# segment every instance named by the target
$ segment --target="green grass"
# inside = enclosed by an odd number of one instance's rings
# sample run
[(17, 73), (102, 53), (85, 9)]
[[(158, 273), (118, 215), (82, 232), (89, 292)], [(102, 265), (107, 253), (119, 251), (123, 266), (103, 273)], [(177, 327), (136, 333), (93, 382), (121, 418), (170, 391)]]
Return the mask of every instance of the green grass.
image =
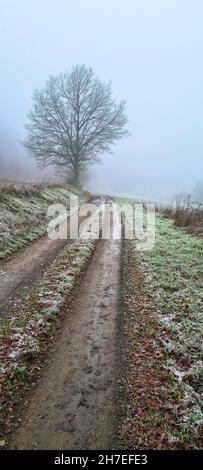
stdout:
[(183, 439), (189, 439), (190, 434), (197, 432), (203, 422), (201, 394), (202, 393), (203, 365), (202, 359), (203, 313), (203, 240), (187, 234), (183, 229), (174, 228), (172, 221), (157, 214), (156, 219), (156, 243), (153, 249), (146, 252), (138, 253), (140, 268), (144, 274), (147, 281), (149, 298), (153, 300), (157, 314), (157, 320), (163, 324), (166, 334), (160, 340), (167, 352), (167, 362), (163, 365), (170, 370), (175, 384), (182, 391), (184, 396), (180, 413), (181, 426)]

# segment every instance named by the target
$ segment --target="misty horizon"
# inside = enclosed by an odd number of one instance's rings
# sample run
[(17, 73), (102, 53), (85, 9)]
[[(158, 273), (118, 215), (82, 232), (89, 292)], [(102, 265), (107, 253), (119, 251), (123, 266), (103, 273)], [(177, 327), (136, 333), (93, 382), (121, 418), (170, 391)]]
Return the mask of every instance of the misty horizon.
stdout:
[(54, 171), (49, 168), (41, 173), (20, 143), (24, 139), (26, 116), (32, 106), (31, 98), (34, 90), (42, 88), (50, 75), (57, 75), (61, 72), (70, 71), (74, 64), (84, 64), (91, 67), (101, 80), (106, 82), (111, 81), (113, 95), (117, 101), (127, 99), (128, 126), (131, 136), (118, 143), (112, 148), (114, 155), (102, 155), (103, 166), (95, 165), (90, 167), (86, 186), (93, 191), (149, 199), (169, 200), (176, 192), (191, 192), (195, 184), (202, 179), (203, 160), (202, 155), (203, 132), (202, 109), (203, 100), (202, 91), (203, 67), (201, 62), (203, 41), (202, 21), (203, 15), (203, 4), (199, 1), (165, 1), (134, 1), (119, 2), (106, 0), (96, 3), (92, 0), (69, 2), (62, 0), (45, 2), (19, 0), (19, 2), (2, 0), (0, 7), (1, 29), (1, 63), (2, 69), (1, 84), (0, 149), (0, 176), (19, 180), (26, 179), (30, 180), (54, 178)]

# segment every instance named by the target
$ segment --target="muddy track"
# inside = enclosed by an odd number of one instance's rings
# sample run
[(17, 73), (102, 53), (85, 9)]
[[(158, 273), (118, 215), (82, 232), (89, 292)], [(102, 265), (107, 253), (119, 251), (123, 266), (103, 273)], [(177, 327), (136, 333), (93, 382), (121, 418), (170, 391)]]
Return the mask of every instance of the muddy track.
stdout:
[(116, 320), (118, 308), (118, 296), (120, 276), (120, 241), (99, 240), (94, 254), (79, 288), (78, 294), (64, 323), (60, 339), (51, 361), (44, 371), (41, 379), (28, 402), (22, 417), (22, 424), (11, 438), (9, 448), (16, 449), (103, 449), (111, 447), (112, 438), (114, 430), (115, 407), (114, 402), (115, 393), (116, 347)]

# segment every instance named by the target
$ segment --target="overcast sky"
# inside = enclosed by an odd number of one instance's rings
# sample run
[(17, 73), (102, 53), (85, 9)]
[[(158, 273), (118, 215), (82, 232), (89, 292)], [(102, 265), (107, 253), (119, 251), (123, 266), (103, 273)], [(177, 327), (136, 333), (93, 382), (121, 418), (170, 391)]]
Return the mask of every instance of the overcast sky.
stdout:
[(25, 117), (31, 106), (31, 96), (34, 89), (42, 87), (49, 76), (71, 69), (73, 64), (81, 64), (90, 65), (101, 79), (107, 81), (111, 80), (113, 92), (116, 99), (126, 98), (131, 136), (114, 146), (114, 156), (104, 155), (103, 166), (94, 167), (91, 171), (92, 178), (89, 183), (93, 189), (148, 198), (166, 198), (178, 191), (189, 191), (196, 181), (203, 179), (203, 90), (203, 0), (0, 0), (0, 56), (1, 72), (0, 100), (1, 104), (0, 119), (0, 157), (15, 158), (14, 173), (22, 169), (23, 177), (29, 176), (31, 161), (25, 157), (18, 141), (23, 138)]

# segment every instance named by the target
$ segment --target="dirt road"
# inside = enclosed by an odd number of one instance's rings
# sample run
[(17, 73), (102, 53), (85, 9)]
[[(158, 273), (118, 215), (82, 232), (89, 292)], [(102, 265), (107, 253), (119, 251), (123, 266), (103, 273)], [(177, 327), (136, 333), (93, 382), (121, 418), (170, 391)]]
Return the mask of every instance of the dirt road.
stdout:
[(116, 362), (116, 319), (118, 308), (118, 295), (120, 276), (120, 241), (110, 241), (100, 240), (80, 286), (78, 294), (66, 319), (56, 351), (52, 358), (26, 407), (25, 411), (22, 417), (22, 424), (11, 439), (10, 448), (15, 449), (104, 449), (110, 447), (114, 426), (114, 394)]

